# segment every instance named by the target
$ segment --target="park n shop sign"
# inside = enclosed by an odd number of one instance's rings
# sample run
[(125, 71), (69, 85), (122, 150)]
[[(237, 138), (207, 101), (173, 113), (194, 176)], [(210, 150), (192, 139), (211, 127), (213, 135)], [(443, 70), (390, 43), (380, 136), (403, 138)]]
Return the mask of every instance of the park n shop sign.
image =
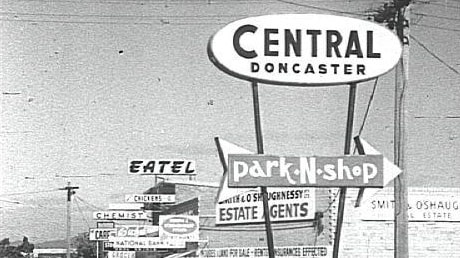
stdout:
[(246, 18), (230, 23), (211, 37), (208, 46), (208, 54), (211, 61), (221, 70), (231, 75), (245, 80), (280, 85), (303, 86), (317, 86), (347, 84), (365, 81), (379, 76), (391, 70), (397, 63), (403, 51), (399, 40), (396, 35), (386, 28), (371, 22), (352, 18), (329, 15), (315, 14), (280, 14)]

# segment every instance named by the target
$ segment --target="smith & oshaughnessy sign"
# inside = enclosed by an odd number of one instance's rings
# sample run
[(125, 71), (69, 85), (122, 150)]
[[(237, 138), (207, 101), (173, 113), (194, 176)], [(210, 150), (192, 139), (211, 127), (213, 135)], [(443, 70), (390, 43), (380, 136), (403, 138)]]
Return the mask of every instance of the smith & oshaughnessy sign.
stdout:
[(401, 43), (395, 34), (384, 27), (371, 22), (352, 18), (329, 15), (315, 14), (281, 14), (252, 17), (233, 22), (227, 25), (211, 37), (208, 46), (208, 55), (211, 61), (221, 70), (233, 76), (246, 80), (272, 84), (299, 86), (318, 86), (354, 83), (368, 80), (380, 76), (393, 68), (400, 58), (402, 51)]

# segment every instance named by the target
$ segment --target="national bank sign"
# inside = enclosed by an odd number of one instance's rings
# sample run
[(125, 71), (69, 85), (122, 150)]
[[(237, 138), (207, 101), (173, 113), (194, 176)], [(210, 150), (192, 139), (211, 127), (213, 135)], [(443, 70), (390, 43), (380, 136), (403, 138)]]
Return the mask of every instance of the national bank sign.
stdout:
[(368, 80), (379, 76), (391, 70), (396, 64), (401, 56), (402, 48), (399, 40), (395, 34), (386, 28), (371, 22), (352, 18), (329, 15), (311, 14), (281, 14), (253, 17), (247, 18), (230, 23), (211, 37), (208, 46), (208, 54), (210, 59), (218, 68), (231, 75), (246, 80), (272, 84), (298, 86), (319, 86), (355, 83)]

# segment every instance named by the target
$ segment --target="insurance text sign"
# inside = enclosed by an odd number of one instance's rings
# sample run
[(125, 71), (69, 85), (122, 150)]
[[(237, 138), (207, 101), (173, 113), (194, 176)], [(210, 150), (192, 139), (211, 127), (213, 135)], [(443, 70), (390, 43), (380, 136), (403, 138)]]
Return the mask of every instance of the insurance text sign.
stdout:
[(309, 157), (305, 156), (290, 157), (269, 155), (243, 154), (230, 154), (228, 163), (229, 171), (229, 178), (228, 183), (229, 187), (254, 187), (261, 186), (284, 187), (288, 186), (327, 187), (383, 187), (383, 155), (377, 155), (335, 156), (336, 157), (322, 156), (313, 156)]
[(301, 86), (316, 86), (346, 84), (364, 81), (377, 77), (391, 70), (397, 63), (403, 51), (398, 37), (392, 32), (384, 27), (372, 22), (353, 18), (330, 15), (316, 14), (279, 14), (245, 18), (228, 24), (212, 36), (208, 44), (208, 57), (221, 70), (233, 76), (247, 80), (271, 84)]

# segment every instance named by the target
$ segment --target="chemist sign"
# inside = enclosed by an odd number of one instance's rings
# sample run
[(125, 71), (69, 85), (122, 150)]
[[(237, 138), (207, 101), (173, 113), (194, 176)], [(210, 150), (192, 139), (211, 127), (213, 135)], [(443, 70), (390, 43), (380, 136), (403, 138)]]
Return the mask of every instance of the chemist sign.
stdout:
[[(270, 220), (274, 222), (281, 222), (309, 220), (314, 219), (314, 215), (316, 210), (315, 197), (315, 189), (307, 188), (267, 188), (268, 194)], [(262, 195), (258, 189), (248, 191), (234, 196), (216, 204), (216, 225), (242, 224), (264, 223), (264, 213), (262, 199)]]
[(315, 187), (384, 187), (383, 172), (383, 155), (364, 155), (348, 156), (350, 155), (331, 157), (327, 156), (295, 157), (289, 157), (269, 155), (251, 154), (230, 154), (228, 164), (229, 177), (228, 182), (228, 187), (249, 187), (264, 186), (283, 187), (287, 186), (296, 187), (302, 186)]
[(399, 40), (396, 35), (384, 27), (368, 21), (346, 17), (318, 14), (279, 14), (245, 18), (231, 23), (227, 25), (210, 38), (208, 45), (208, 55), (211, 61), (221, 70), (233, 76), (247, 80), (271, 84), (305, 86), (311, 86), (334, 85), (365, 81), (379, 76), (391, 70), (397, 63), (403, 51)]

